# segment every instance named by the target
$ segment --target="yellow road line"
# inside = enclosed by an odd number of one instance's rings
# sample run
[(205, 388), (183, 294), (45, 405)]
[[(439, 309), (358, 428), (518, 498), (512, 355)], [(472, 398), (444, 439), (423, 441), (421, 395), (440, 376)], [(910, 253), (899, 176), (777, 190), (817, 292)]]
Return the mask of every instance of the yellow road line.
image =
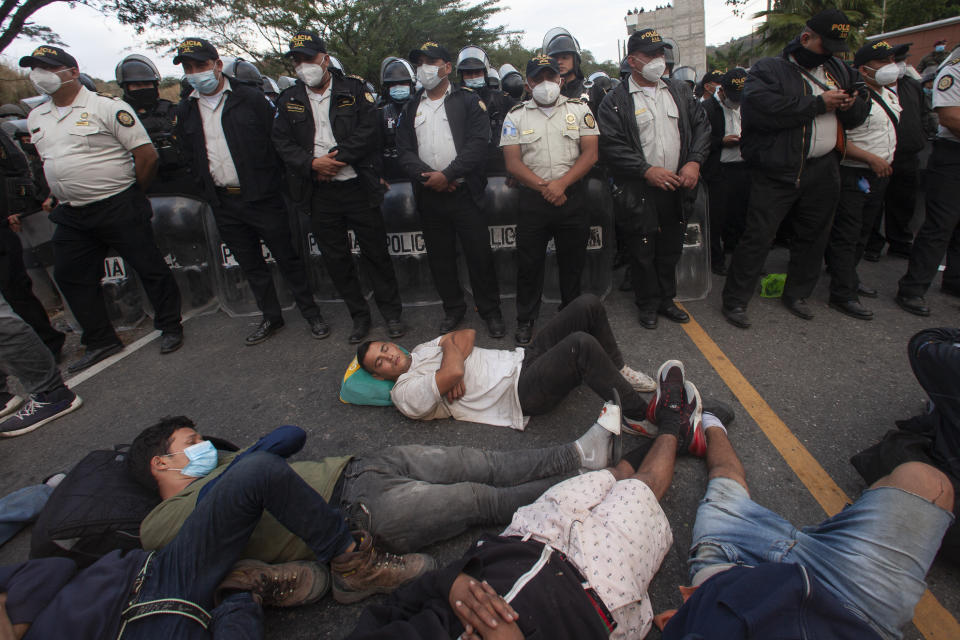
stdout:
[[(719, 347), (691, 315), (691, 321), (681, 326), (691, 339), (815, 499), (828, 515), (834, 515), (851, 501), (842, 490)], [(917, 605), (913, 622), (927, 640), (954, 640), (960, 638), (960, 623), (937, 600), (930, 592), (926, 591)]]

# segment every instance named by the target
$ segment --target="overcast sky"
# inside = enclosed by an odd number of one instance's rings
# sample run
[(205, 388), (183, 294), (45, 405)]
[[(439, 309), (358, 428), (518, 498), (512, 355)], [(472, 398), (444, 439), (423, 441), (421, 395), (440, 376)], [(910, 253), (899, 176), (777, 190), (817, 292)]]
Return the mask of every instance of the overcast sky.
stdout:
[[(624, 17), (628, 8), (641, 7), (651, 10), (659, 4), (666, 4), (667, 0), (628, 0), (624, 2), (609, 0), (589, 0), (578, 2), (550, 0), (508, 0), (510, 6), (494, 17), (494, 22), (503, 24), (510, 29), (524, 31), (522, 38), (526, 47), (539, 47), (546, 30), (554, 26), (563, 26), (569, 29), (585, 49), (591, 50), (599, 60), (617, 59), (617, 39), (626, 38)], [(77, 4), (72, 8), (66, 3), (58, 2), (44, 8), (34, 15), (33, 21), (50, 27), (61, 36), (68, 49), (78, 60), (81, 70), (101, 79), (113, 79), (116, 63), (130, 53), (143, 53), (155, 61), (163, 75), (180, 76), (180, 68), (172, 65), (170, 56), (161, 59), (159, 52), (149, 50), (143, 43), (149, 38), (136, 35), (132, 29), (85, 6)], [(751, 20), (735, 17), (721, 0), (705, 0), (707, 44), (720, 44), (751, 32)], [(8, 63), (16, 64), (20, 56), (30, 53), (37, 43), (18, 38), (3, 54)], [(765, 7), (765, 0), (751, 0), (747, 6), (747, 16)]]

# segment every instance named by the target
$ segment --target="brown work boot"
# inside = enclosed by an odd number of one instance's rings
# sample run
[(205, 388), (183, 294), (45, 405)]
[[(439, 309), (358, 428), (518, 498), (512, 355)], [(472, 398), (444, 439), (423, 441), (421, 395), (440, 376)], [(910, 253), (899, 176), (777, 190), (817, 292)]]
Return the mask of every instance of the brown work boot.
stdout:
[(333, 594), (336, 601), (345, 604), (358, 602), (374, 594), (391, 592), (401, 585), (414, 579), (435, 568), (437, 562), (431, 557), (424, 554), (393, 555), (374, 548), (371, 533), (364, 531), (357, 531), (352, 533), (357, 544), (354, 551), (342, 554), (332, 560), (331, 567), (333, 574)]
[(326, 566), (311, 561), (301, 561), (272, 565), (257, 560), (245, 559), (237, 562), (216, 590), (215, 601), (218, 605), (225, 595), (224, 591), (249, 591), (256, 601), (264, 606), (279, 607), (291, 607), (314, 603), (324, 596), (330, 587), (330, 576)]

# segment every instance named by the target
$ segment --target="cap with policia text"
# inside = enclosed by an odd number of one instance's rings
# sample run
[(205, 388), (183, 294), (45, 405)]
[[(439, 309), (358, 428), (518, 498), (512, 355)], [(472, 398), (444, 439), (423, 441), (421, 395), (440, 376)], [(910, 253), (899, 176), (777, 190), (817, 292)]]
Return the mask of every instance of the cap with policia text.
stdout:
[(867, 43), (858, 49), (854, 57), (853, 63), (856, 68), (873, 60), (889, 59), (894, 55), (895, 49), (890, 44), (885, 41), (879, 41), (872, 43)]
[(319, 53), (327, 53), (325, 43), (316, 31), (308, 30), (304, 30), (298, 32), (292, 36), (289, 42), (290, 50), (283, 55), (286, 57), (292, 57), (296, 52), (313, 58)]
[(543, 55), (539, 55), (529, 60), (526, 66), (526, 78), (535, 78), (545, 70), (551, 70), (559, 74), (559, 68), (557, 60), (555, 58)]
[(724, 72), (716, 69), (713, 69), (706, 73), (702, 80), (702, 84), (712, 83), (717, 83), (721, 82), (724, 74)]
[(63, 66), (69, 68), (77, 68), (78, 64), (74, 57), (61, 48), (49, 45), (41, 45), (34, 50), (31, 55), (22, 57), (19, 61), (19, 67), (33, 67), (40, 63), (50, 65), (56, 67)]
[(634, 32), (628, 40), (627, 48), (628, 54), (630, 54), (638, 51), (646, 54), (655, 53), (666, 48), (673, 48), (671, 44), (664, 41), (658, 32), (653, 29), (649, 28)]
[(734, 101), (740, 101), (747, 76), (747, 71), (739, 66), (726, 72), (720, 81), (727, 98)]
[(428, 41), (422, 44), (420, 48), (412, 50), (408, 57), (409, 61), (415, 65), (418, 65), (420, 56), (433, 59), (441, 59), (447, 62), (451, 62), (451, 57), (447, 49), (435, 42)]
[(178, 45), (177, 50), (177, 55), (173, 60), (173, 64), (180, 64), (183, 60), (187, 59), (199, 62), (219, 59), (219, 55), (217, 50), (209, 41), (199, 38), (187, 38)]
[(838, 9), (827, 9), (817, 14), (807, 21), (806, 26), (821, 37), (825, 48), (831, 53), (845, 52), (849, 50), (847, 42), (850, 33), (851, 25), (846, 15)]

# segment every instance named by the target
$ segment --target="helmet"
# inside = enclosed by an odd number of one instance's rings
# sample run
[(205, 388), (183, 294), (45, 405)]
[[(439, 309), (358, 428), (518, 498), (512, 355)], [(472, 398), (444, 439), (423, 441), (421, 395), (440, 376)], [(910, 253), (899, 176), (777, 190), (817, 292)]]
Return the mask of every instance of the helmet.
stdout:
[(288, 76), (281, 75), (277, 79), (277, 85), (282, 92), (288, 88), (294, 86), (296, 83), (296, 79)]
[(238, 58), (224, 58), (223, 73), (230, 78), (249, 85), (260, 87), (262, 80), (262, 75), (255, 65), (250, 62), (238, 57)]
[(19, 105), (8, 103), (0, 106), (0, 118), (14, 117), (17, 119), (27, 118), (27, 112)]
[(19, 119), (12, 119), (4, 121), (0, 125), (0, 129), (6, 133), (15, 140), (29, 135), (28, 121), (24, 118)]
[(500, 78), (495, 69), (491, 67), (487, 67), (487, 85), (494, 89), (500, 89)]
[(469, 45), (460, 50), (457, 58), (456, 65), (458, 72), (466, 70), (485, 70), (489, 65), (489, 60), (487, 55), (481, 48), (471, 45)]
[(115, 73), (117, 83), (122, 87), (125, 83), (134, 82), (160, 82), (161, 76), (155, 64), (148, 57), (138, 54), (131, 54), (126, 57), (116, 66)]
[(589, 89), (594, 86), (595, 83), (599, 81), (604, 85), (607, 85), (608, 83), (603, 82), (603, 79), (609, 80), (609, 76), (605, 72), (601, 71), (596, 71), (586, 78), (583, 84), (583, 89)]
[(630, 65), (628, 60), (629, 56), (625, 56), (621, 61), (619, 69), (621, 80), (624, 80), (632, 74), (632, 69)]
[(186, 98), (191, 95), (194, 90), (192, 86), (187, 79), (186, 75), (180, 80), (180, 98), (182, 99)]
[(671, 78), (688, 82), (691, 86), (695, 86), (697, 82), (697, 74), (694, 68), (687, 66), (681, 66), (674, 68), (671, 74)]
[(678, 56), (676, 52), (677, 44), (672, 39), (666, 38), (664, 40), (664, 57), (668, 70), (672, 69), (678, 60)]
[(273, 79), (269, 77), (264, 75), (261, 82), (261, 88), (265, 94), (279, 94), (280, 92), (279, 86), (277, 84)]
[(499, 74), (503, 91), (518, 101), (524, 92), (524, 80), (516, 68), (509, 64), (505, 64), (500, 67)]
[(574, 54), (579, 62), (581, 52), (579, 44), (569, 31), (561, 27), (554, 27), (545, 34), (542, 47), (544, 55), (550, 56), (554, 56), (561, 53)]
[(94, 82), (90, 76), (84, 73), (79, 73), (78, 78), (79, 83), (84, 87), (91, 91), (96, 92), (97, 88)]
[(381, 64), (380, 73), (380, 81), (381, 85), (386, 83), (405, 82), (413, 83), (415, 80), (415, 74), (412, 67), (408, 61), (397, 57), (392, 56), (384, 59)]
[(339, 59), (332, 55), (329, 55), (329, 67), (339, 70), (341, 74), (346, 74), (345, 68), (339, 60)]

